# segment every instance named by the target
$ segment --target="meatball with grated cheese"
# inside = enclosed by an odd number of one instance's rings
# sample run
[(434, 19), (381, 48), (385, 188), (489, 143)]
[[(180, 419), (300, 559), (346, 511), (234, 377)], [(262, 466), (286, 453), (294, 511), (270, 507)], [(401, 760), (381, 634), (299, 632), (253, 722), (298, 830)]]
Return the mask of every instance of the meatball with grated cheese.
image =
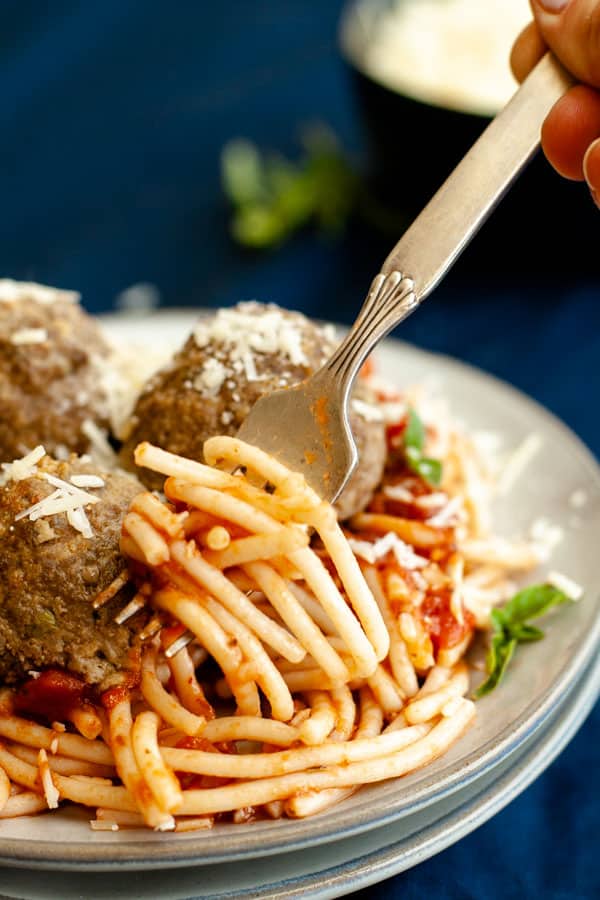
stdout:
[[(336, 345), (333, 329), (318, 326), (299, 313), (283, 310), (274, 305), (249, 302), (201, 318), (185, 344), (168, 365), (150, 379), (137, 401), (121, 453), (121, 461), (128, 468), (133, 468), (133, 453), (138, 443), (147, 441), (172, 452), (201, 461), (203, 444), (210, 436), (236, 433), (255, 402), (266, 393), (296, 384), (314, 373), (332, 353)], [(340, 518), (346, 518), (366, 506), (382, 475), (386, 452), (383, 420), (366, 385), (359, 382), (354, 393), (349, 417), (359, 452), (359, 465), (337, 505)], [(156, 474), (140, 469), (139, 478), (151, 488), (161, 488), (162, 478)]]
[(103, 372), (111, 353), (96, 322), (80, 308), (77, 294), (40, 285), (0, 279), (0, 461), (8, 462), (43, 444), (50, 453), (65, 457), (71, 452), (83, 453), (90, 447), (90, 435), (86, 433), (86, 426), (108, 428), (108, 395), (102, 390)]
[(139, 630), (141, 614), (118, 626), (113, 619), (131, 597), (134, 589), (125, 583), (108, 602), (96, 611), (92, 606), (94, 599), (128, 569), (119, 551), (120, 525), (132, 499), (142, 490), (134, 476), (99, 471), (76, 457), (60, 462), (32, 453), (28, 458), (3, 467), (5, 484), (0, 487), (0, 681), (14, 684), (32, 671), (58, 666), (78, 675), (88, 684), (109, 686), (123, 669), (132, 669), (137, 665), (134, 634)]

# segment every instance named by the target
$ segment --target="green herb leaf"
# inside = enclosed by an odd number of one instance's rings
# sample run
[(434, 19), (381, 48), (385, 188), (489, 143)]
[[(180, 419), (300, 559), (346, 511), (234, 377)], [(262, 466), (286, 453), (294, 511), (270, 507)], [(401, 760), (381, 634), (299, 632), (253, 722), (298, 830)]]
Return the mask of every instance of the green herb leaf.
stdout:
[(228, 143), (223, 149), (221, 156), (221, 175), (224, 191), (234, 204), (239, 206), (258, 203), (265, 199), (266, 190), (264, 166), (256, 147), (249, 141), (242, 139), (237, 139)]
[(497, 634), (492, 641), (492, 646), (488, 655), (487, 666), (489, 674), (487, 679), (479, 686), (475, 693), (475, 697), (481, 697), (491, 692), (499, 683), (502, 679), (513, 655), (518, 641), (515, 639), (506, 640), (504, 635)]
[(410, 466), (412, 469), (430, 484), (436, 487), (440, 485), (442, 476), (442, 463), (438, 460), (427, 458), (422, 458)]
[(404, 432), (404, 445), (407, 451), (407, 456), (409, 450), (416, 451), (419, 458), (425, 442), (425, 428), (419, 416), (413, 408), (409, 408), (406, 428)]
[(488, 677), (475, 692), (475, 697), (480, 697), (488, 693), (496, 687), (502, 679), (518, 643), (526, 643), (540, 640), (545, 636), (543, 631), (529, 624), (526, 620), (538, 618), (554, 607), (569, 602), (570, 598), (561, 591), (550, 584), (541, 584), (527, 587), (517, 593), (503, 607), (495, 609), (491, 612), (492, 637), (486, 661)]
[(408, 467), (432, 486), (440, 486), (442, 475), (442, 465), (439, 460), (423, 457), (422, 451), (425, 444), (426, 432), (422, 421), (414, 409), (409, 408), (406, 427), (403, 435), (404, 451)]
[(539, 640), (544, 637), (544, 633), (542, 630), (530, 625), (524, 624), (518, 624), (513, 626), (509, 626), (507, 630), (511, 638), (515, 639), (519, 642), (531, 642)]
[(224, 147), (221, 157), (221, 173), (223, 190), (233, 206), (232, 233), (235, 240), (242, 245), (258, 249), (270, 248), (282, 243), (300, 228), (314, 222), (321, 231), (334, 234), (342, 229), (356, 205), (359, 189), (358, 178), (341, 152), (334, 135), (323, 126), (310, 130), (303, 138), (304, 156), (297, 162), (292, 162), (279, 155), (265, 156), (251, 142), (241, 139), (233, 140)]
[(523, 623), (532, 618), (537, 618), (543, 615), (555, 606), (570, 602), (569, 597), (557, 588), (549, 584), (541, 584), (528, 587), (520, 591), (500, 610), (503, 624), (512, 626)]

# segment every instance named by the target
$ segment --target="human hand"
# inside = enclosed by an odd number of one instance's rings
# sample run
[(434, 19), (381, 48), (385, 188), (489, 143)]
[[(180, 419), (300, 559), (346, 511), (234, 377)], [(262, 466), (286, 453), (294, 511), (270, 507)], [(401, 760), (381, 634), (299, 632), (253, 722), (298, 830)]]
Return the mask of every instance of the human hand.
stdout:
[(600, 0), (530, 0), (535, 21), (527, 26), (515, 42), (511, 56), (511, 67), (517, 80), (522, 81), (549, 47), (568, 70), (582, 82), (569, 90), (555, 105), (547, 117), (542, 128), (542, 148), (549, 161), (562, 176), (571, 180), (586, 181), (596, 204), (600, 207)]

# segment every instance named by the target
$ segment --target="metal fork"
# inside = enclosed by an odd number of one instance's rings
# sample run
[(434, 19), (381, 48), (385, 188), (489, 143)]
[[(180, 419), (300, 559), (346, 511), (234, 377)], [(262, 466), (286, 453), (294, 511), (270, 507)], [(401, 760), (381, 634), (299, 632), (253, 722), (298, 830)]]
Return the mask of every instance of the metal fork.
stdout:
[(572, 85), (573, 79), (549, 52), (540, 61), (504, 109), (492, 121), (390, 253), (373, 282), (355, 324), (329, 360), (317, 373), (297, 386), (265, 395), (255, 404), (238, 432), (238, 437), (269, 452), (293, 470), (301, 472), (321, 497), (333, 501), (339, 496), (357, 463), (357, 451), (348, 420), (349, 396), (358, 371), (377, 343), (404, 319), (434, 289), (540, 146), (541, 123), (554, 103)]

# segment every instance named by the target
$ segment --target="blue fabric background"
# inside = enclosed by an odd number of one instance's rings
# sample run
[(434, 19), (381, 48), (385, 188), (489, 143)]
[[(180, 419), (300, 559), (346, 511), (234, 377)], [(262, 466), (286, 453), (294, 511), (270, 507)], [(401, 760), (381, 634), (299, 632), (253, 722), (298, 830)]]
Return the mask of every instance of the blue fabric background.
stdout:
[[(342, 0), (232, 0), (228, 3), (105, 0), (101, 2), (5, 0), (0, 7), (0, 274), (80, 289), (89, 311), (109, 311), (118, 293), (137, 281), (156, 284), (166, 305), (218, 305), (256, 297), (325, 317), (350, 322), (388, 243), (356, 227), (340, 244), (329, 244), (305, 234), (283, 249), (263, 257), (242, 253), (227, 238), (227, 216), (218, 181), (218, 152), (227, 139), (240, 134), (293, 155), (299, 124), (320, 119), (332, 125), (347, 148), (360, 155), (363, 143), (349, 82), (337, 50), (336, 29)], [(524, 282), (511, 281), (510, 246), (498, 248), (506, 257), (505, 278), (493, 284), (470, 270), (476, 243), (432, 299), (402, 327), (402, 337), (429, 349), (443, 351), (480, 366), (517, 385), (560, 415), (597, 454), (600, 436), (597, 401), (600, 385), (600, 275), (557, 277), (553, 263), (562, 248), (559, 227), (552, 244), (534, 249), (540, 261)], [(444, 898), (591, 898), (600, 894), (597, 854), (600, 816), (598, 809), (600, 716), (597, 708), (568, 749), (526, 793), (470, 837), (411, 871), (361, 894), (366, 897)]]

